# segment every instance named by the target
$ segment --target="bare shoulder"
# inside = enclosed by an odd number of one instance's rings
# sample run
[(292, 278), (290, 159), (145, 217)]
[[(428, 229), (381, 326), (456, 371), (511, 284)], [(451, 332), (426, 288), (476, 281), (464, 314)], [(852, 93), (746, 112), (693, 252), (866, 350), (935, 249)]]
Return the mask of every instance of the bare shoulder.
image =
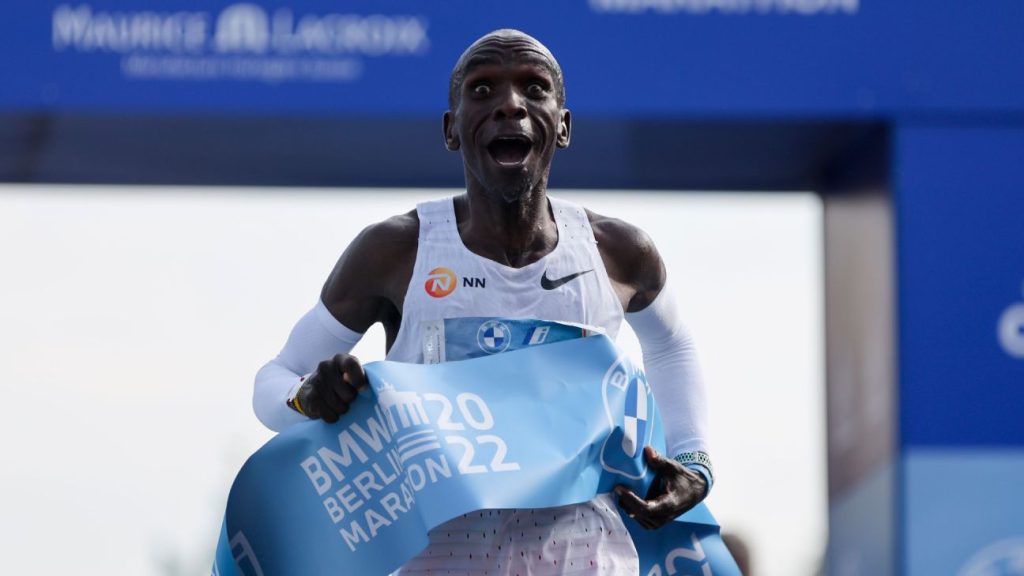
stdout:
[(625, 309), (630, 312), (642, 310), (657, 296), (665, 282), (666, 274), (662, 259), (653, 241), (648, 234), (638, 227), (621, 219), (610, 217), (586, 210), (604, 264), (613, 285), (623, 301)]
[(363, 331), (375, 322), (380, 321), (396, 308), (400, 310), (406, 288), (415, 263), (419, 226), (417, 214), (414, 210), (365, 227), (343, 252), (323, 287), (321, 298), (333, 315), (352, 329)]
[(366, 227), (353, 242), (352, 247), (364, 251), (369, 251), (378, 256), (383, 252), (403, 252), (411, 249), (415, 251), (417, 244), (419, 228), (419, 221), (416, 211), (412, 210), (406, 213), (393, 216), (385, 220)]

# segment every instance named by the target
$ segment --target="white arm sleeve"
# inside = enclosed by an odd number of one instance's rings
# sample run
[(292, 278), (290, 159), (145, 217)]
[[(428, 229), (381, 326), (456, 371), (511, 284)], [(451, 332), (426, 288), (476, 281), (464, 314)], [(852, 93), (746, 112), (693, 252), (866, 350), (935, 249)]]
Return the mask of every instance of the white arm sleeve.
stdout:
[(292, 425), (308, 419), (289, 407), (285, 404), (304, 376), (314, 371), (320, 362), (332, 358), (335, 354), (349, 352), (363, 335), (350, 329), (334, 318), (321, 300), (300, 319), (292, 330), (284, 347), (276, 357), (261, 368), (255, 378), (253, 402), (254, 411), (258, 419), (270, 429), (279, 432)]
[(666, 437), (667, 457), (679, 457), (683, 455), (694, 463), (710, 467), (708, 456), (708, 433), (706, 393), (693, 340), (690, 333), (680, 319), (671, 286), (666, 284), (654, 301), (643, 310), (624, 315), (639, 339), (646, 374), (662, 416)]

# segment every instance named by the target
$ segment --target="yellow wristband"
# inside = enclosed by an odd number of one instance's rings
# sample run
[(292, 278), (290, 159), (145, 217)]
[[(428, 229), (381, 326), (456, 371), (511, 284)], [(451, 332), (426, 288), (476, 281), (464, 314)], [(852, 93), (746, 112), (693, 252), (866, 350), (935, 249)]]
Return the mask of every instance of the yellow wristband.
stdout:
[(299, 402), (298, 395), (290, 400), (290, 406), (295, 410), (304, 416), (309, 416), (305, 412), (301, 405), (300, 400)]
[(309, 417), (301, 405), (298, 397), (301, 385), (305, 380), (307, 376), (303, 376), (295, 386), (290, 394), (290, 396), (286, 401), (286, 405), (307, 418)]

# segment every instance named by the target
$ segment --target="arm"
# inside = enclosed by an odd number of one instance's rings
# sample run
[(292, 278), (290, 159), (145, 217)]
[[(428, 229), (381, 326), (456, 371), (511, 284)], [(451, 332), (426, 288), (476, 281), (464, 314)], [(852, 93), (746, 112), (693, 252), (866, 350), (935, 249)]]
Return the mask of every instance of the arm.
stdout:
[(680, 320), (670, 286), (665, 286), (654, 301), (644, 309), (625, 315), (640, 340), (647, 377), (663, 416), (668, 458), (659, 455), (650, 447), (646, 447), (645, 458), (658, 476), (644, 500), (626, 489), (617, 490), (623, 507), (642, 525), (648, 528), (659, 527), (694, 506), (706, 496), (713, 482), (712, 469), (707, 447), (706, 396), (693, 342), (689, 332)]
[(703, 474), (710, 487), (712, 479), (712, 468), (708, 453), (707, 430), (707, 404), (705, 388), (692, 335), (681, 320), (672, 286), (667, 283), (653, 302), (642, 310), (626, 314), (626, 318), (637, 335), (641, 345), (645, 370), (665, 419), (666, 449), (675, 460)]
[(365, 385), (365, 376), (357, 359), (348, 354), (368, 328), (378, 321), (383, 322), (390, 342), (397, 330), (405, 288), (411, 276), (415, 255), (418, 222), (414, 211), (371, 226), (364, 230), (343, 253), (323, 288), (320, 300), (295, 326), (280, 354), (261, 368), (255, 379), (253, 403), (257, 417), (269, 428), (279, 431), (310, 418), (334, 422), (345, 413), (361, 387)]
[(644, 527), (653, 528), (663, 525), (692, 507), (705, 497), (712, 481), (710, 460), (707, 456), (706, 433), (707, 426), (705, 393), (692, 339), (679, 318), (672, 290), (666, 286), (666, 274), (663, 262), (651, 239), (642, 230), (621, 221), (590, 213), (591, 220), (606, 269), (626, 312), (626, 319), (637, 334), (641, 345), (646, 373), (664, 420), (668, 458), (658, 454), (650, 447), (645, 448), (645, 458), (658, 476), (645, 500), (624, 487), (616, 488), (622, 507)]
[[(253, 404), (257, 418), (270, 429), (279, 432), (292, 425), (306, 420), (320, 409), (315, 399), (307, 398), (314, 382), (322, 379), (321, 375), (332, 373), (326, 366), (322, 372), (319, 366), (324, 359), (336, 360), (337, 368), (344, 366), (345, 357), (363, 335), (347, 327), (332, 316), (321, 300), (301, 318), (292, 330), (284, 347), (278, 355), (260, 369), (255, 378)], [(303, 384), (307, 387), (305, 402), (299, 397), (299, 405), (294, 402)], [(311, 379), (315, 371), (318, 378)], [(343, 392), (350, 392), (342, 387)]]

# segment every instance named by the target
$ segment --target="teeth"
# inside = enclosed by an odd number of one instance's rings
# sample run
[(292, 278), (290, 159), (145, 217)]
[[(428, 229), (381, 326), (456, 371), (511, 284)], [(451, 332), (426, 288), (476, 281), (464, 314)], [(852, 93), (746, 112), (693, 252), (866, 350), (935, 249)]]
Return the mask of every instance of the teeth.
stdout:
[(494, 138), (488, 146), (488, 149), (494, 160), (503, 165), (516, 165), (522, 162), (529, 156), (532, 143), (528, 138), (521, 136), (499, 136)]

